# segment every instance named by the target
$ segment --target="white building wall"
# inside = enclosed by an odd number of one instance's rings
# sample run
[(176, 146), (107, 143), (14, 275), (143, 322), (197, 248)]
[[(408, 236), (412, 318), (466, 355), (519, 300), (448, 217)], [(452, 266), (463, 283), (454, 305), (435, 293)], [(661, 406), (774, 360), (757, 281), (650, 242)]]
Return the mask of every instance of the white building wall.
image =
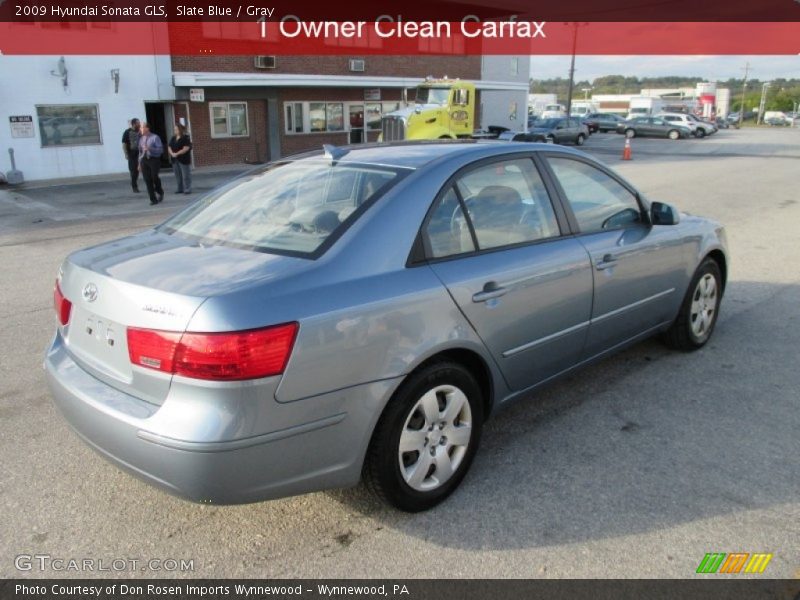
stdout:
[(504, 90), (480, 90), (480, 126), (484, 128), (495, 125), (504, 127), (516, 131), (524, 131), (527, 123), (528, 85), (530, 74), (530, 56), (515, 55), (511, 56), (488, 55), (482, 57), (482, 70), (481, 79), (485, 81), (502, 82), (511, 82), (520, 84), (519, 89), (510, 91)]
[[(0, 55), (0, 172), (11, 170), (8, 148), (14, 148), (17, 169), (23, 172), (26, 180), (32, 180), (121, 173), (128, 170), (121, 148), (121, 136), (131, 117), (145, 118), (145, 101), (171, 101), (174, 97), (169, 56), (65, 56), (65, 62), (68, 73), (68, 88), (63, 87), (61, 78), (50, 73), (58, 68), (59, 56), (14, 56)], [(37, 119), (36, 105), (96, 104), (98, 109), (101, 143), (92, 145), (42, 146), (41, 133)], [(32, 115), (34, 124), (34, 138), (12, 138), (9, 116)], [(120, 69), (119, 93), (115, 93), (111, 69)]]

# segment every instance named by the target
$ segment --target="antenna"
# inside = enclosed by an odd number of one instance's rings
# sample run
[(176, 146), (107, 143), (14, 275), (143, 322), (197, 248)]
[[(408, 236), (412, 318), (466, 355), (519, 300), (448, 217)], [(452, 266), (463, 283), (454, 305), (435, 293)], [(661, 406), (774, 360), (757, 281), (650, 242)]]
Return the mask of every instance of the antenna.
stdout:
[(323, 144), (324, 157), (330, 159), (332, 165), (336, 164), (335, 163), (349, 152), (349, 149), (343, 148), (338, 147), (332, 144)]

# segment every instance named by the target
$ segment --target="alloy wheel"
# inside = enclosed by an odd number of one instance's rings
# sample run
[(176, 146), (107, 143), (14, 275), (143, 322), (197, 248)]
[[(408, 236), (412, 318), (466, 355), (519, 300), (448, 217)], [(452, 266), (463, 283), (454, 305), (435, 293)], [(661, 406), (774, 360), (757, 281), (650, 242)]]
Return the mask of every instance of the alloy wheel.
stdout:
[(698, 282), (692, 297), (692, 301), (690, 315), (690, 324), (692, 332), (696, 338), (703, 339), (709, 335), (717, 309), (718, 297), (716, 280), (712, 274), (706, 273)]

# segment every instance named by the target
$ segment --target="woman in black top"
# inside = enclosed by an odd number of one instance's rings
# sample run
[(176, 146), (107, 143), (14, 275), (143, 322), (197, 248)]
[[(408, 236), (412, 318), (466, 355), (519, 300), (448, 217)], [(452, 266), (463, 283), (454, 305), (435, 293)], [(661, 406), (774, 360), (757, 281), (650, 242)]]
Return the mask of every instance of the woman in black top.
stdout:
[(174, 128), (174, 134), (168, 144), (169, 147), (168, 152), (172, 159), (173, 170), (175, 174), (177, 183), (177, 188), (176, 193), (191, 194), (191, 152), (192, 146), (190, 138), (185, 127), (181, 124), (176, 124)]

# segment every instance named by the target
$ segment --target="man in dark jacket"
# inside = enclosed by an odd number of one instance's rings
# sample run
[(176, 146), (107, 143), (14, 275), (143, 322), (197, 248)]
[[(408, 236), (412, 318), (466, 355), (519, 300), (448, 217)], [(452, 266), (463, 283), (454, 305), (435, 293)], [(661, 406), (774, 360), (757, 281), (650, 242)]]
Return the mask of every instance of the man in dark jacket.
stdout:
[(164, 194), (161, 181), (159, 175), (161, 164), (161, 160), (164, 150), (163, 144), (160, 138), (157, 134), (151, 132), (149, 125), (147, 122), (141, 124), (141, 135), (139, 141), (139, 161), (140, 167), (147, 189), (151, 206), (163, 201)]
[(128, 163), (128, 167), (131, 179), (131, 184), (133, 192), (138, 193), (139, 163), (139, 149), (140, 127), (140, 121), (136, 118), (130, 119), (130, 127), (124, 131), (122, 138), (123, 153)]

